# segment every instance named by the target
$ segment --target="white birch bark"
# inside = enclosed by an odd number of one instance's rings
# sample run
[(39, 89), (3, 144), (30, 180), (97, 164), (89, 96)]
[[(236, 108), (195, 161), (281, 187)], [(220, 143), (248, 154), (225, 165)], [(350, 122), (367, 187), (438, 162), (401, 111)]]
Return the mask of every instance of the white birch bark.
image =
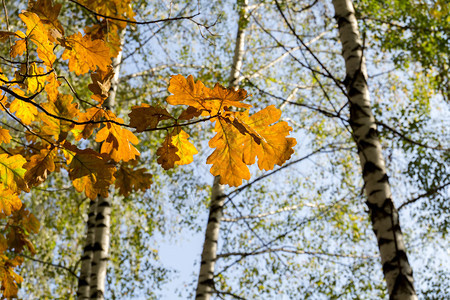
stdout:
[[(109, 259), (110, 235), (110, 220), (112, 205), (111, 200), (111, 196), (107, 197), (103, 197), (99, 196), (97, 200), (97, 209), (95, 223), (95, 239), (93, 249), (93, 256), (91, 268), (90, 289), (90, 299), (102, 300), (104, 299), (106, 278), (107, 274), (107, 263)], [(117, 56), (112, 61), (114, 72), (114, 76), (111, 81), (111, 86), (108, 98), (104, 106), (110, 109), (114, 109), (121, 65), (121, 61), (123, 52), (121, 50)], [(121, 37), (121, 49), (123, 45), (125, 34), (125, 29), (120, 33)]]
[(97, 205), (97, 201), (90, 201), (88, 216), (87, 225), (87, 231), (85, 244), (83, 250), (83, 254), (81, 258), (81, 265), (80, 274), (78, 282), (77, 298), (80, 300), (85, 300), (89, 299), (90, 278), (91, 270), (91, 265), (93, 257), (93, 246), (95, 238), (95, 221)]
[[(213, 183), (211, 195), (211, 199), (209, 216), (205, 233), (205, 238), (201, 258), (201, 262), (195, 299), (200, 300), (209, 300), (215, 291), (214, 282), (214, 270), (217, 257), (217, 247), (220, 229), (220, 224), (223, 214), (223, 207), (225, 199), (225, 193), (224, 186), (220, 184), (220, 176), (216, 176)], [(243, 61), (245, 41), (245, 28), (248, 21), (247, 10), (248, 0), (238, 1), (240, 5), (238, 27), (233, 62), (229, 81), (232, 88), (237, 88), (239, 84), (239, 80)]]
[(387, 174), (375, 123), (368, 91), (366, 66), (363, 54), (363, 50), (353, 6), (351, 0), (332, 0), (335, 10), (335, 17), (338, 23), (340, 39), (342, 44), (346, 68), (346, 85), (350, 107), (350, 121), (355, 141), (357, 145), (362, 170), (370, 216), (379, 247), (384, 276), (386, 281), (390, 299), (399, 299), (404, 300), (417, 299), (413, 279), (412, 269), (408, 261), (402, 233), (400, 228), (398, 212), (393, 203)]

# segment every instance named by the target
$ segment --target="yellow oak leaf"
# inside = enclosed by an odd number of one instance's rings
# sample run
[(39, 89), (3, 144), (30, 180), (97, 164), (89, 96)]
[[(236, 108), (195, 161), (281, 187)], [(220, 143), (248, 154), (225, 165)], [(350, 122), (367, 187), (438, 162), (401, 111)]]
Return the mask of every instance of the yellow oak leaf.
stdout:
[(262, 170), (272, 170), (275, 165), (281, 165), (290, 158), (294, 151), (292, 148), (296, 145), (296, 139), (287, 137), (292, 129), (287, 123), (283, 121), (276, 123), (279, 119), (281, 115), (281, 110), (277, 109), (275, 106), (271, 105), (249, 117), (247, 112), (243, 113), (236, 113), (240, 123), (245, 125), (249, 130), (251, 134), (245, 135), (244, 148), (244, 161), (247, 165), (255, 163), (255, 157), (258, 157), (258, 167)]
[(94, 71), (98, 68), (106, 72), (111, 62), (109, 50), (104, 41), (100, 40), (91, 40), (89, 36), (82, 36), (81, 33), (76, 33), (64, 39), (66, 48), (62, 56), (63, 60), (69, 59), (69, 70), (79, 75), (87, 73), (89, 70)]
[(248, 167), (243, 161), (243, 153), (244, 151), (243, 144), (245, 140), (245, 135), (243, 135), (232, 125), (220, 116), (216, 121), (215, 130), (217, 133), (209, 142), (209, 146), (216, 149), (207, 159), (207, 164), (213, 164), (210, 171), (213, 176), (220, 176), (220, 184), (228, 184), (231, 186), (238, 186), (242, 184), (242, 179), (249, 180), (250, 178), (250, 173)]
[(23, 261), (22, 257), (17, 256), (13, 259), (9, 259), (6, 255), (0, 254), (0, 274), (1, 290), (3, 297), (9, 299), (17, 297), (18, 289), (18, 284), (23, 283), (23, 278), (19, 275), (14, 272), (14, 268), (20, 265)]
[(6, 143), (6, 144), (10, 142), (11, 138), (11, 136), (9, 132), (9, 130), (5, 129), (0, 127), (0, 143)]
[(209, 115), (213, 116), (229, 107), (249, 108), (251, 105), (242, 103), (241, 101), (246, 99), (247, 95), (246, 91), (242, 89), (236, 91), (231, 88), (225, 88), (217, 83), (213, 89), (206, 88), (201, 81), (195, 82), (193, 76), (190, 75), (186, 78), (181, 75), (174, 75), (170, 81), (168, 91), (172, 93), (173, 95), (167, 97), (166, 101), (172, 105), (189, 105), (199, 110), (203, 111), (203, 115)]
[[(42, 107), (48, 112), (59, 117), (71, 120), (76, 120), (80, 112), (78, 108), (78, 104), (72, 102), (73, 98), (71, 95), (62, 94), (58, 94), (55, 101), (42, 104)], [(44, 124), (40, 128), (42, 134), (52, 136), (57, 140), (60, 141), (64, 140), (67, 136), (68, 132), (72, 129), (72, 123), (69, 121), (63, 120), (49, 116), (46, 113), (40, 112), (39, 115)]]
[[(18, 15), (26, 25), (27, 29), (26, 34), (27, 38), (37, 45), (37, 53), (40, 59), (42, 59), (45, 65), (52, 67), (53, 63), (57, 56), (53, 53), (54, 43), (49, 40), (48, 27), (42, 23), (38, 15), (32, 12), (26, 11)], [(23, 34), (19, 31), (15, 33), (20, 36)]]
[(130, 126), (136, 128), (136, 132), (142, 132), (147, 129), (153, 129), (157, 127), (158, 123), (162, 120), (172, 119), (172, 117), (168, 111), (164, 108), (157, 106), (151, 106), (147, 104), (143, 104), (139, 106), (133, 106), (131, 109), (131, 113), (129, 113), (130, 121)]
[(183, 75), (175, 75), (172, 76), (169, 84), (168, 91), (173, 94), (167, 97), (166, 101), (172, 105), (188, 105), (193, 107), (199, 110), (212, 111), (215, 104), (208, 100), (210, 90), (200, 81), (195, 82), (193, 76), (189, 75), (186, 79)]
[(38, 67), (35, 63), (31, 63), (29, 67), (26, 81), (28, 90), (28, 92), (34, 93), (43, 89), (45, 85), (46, 77), (47, 76), (43, 76), (44, 72), (44, 68)]
[(58, 30), (64, 36), (64, 30), (61, 24), (58, 19), (59, 14), (62, 6), (60, 3), (55, 3), (53, 6), (52, 0), (39, 0), (35, 2), (30, 0), (28, 10), (38, 15), (42, 23), (47, 25)]
[(14, 58), (23, 54), (26, 50), (26, 40), (17, 40), (11, 48), (10, 53), (11, 57)]
[(22, 203), (18, 196), (18, 194), (9, 189), (0, 189), (0, 215), (8, 216), (13, 212), (18, 210), (22, 207)]
[[(221, 111), (226, 107), (232, 107), (230, 106), (247, 109), (253, 106), (251, 105), (240, 102), (247, 98), (247, 92), (242, 89), (235, 90), (234, 88), (225, 88), (221, 85), (217, 83), (211, 91), (209, 97), (215, 100), (210, 100), (216, 102), (217, 111)], [(211, 113), (214, 114), (216, 113)]]
[(23, 123), (27, 125), (31, 124), (32, 121), (34, 121), (38, 113), (37, 108), (33, 105), (32, 104), (18, 99), (14, 99), (12, 103), (10, 105), (10, 111), (15, 114), (16, 117), (20, 119)]
[(114, 176), (116, 177), (115, 185), (119, 190), (119, 194), (120, 194), (126, 197), (129, 196), (132, 191), (137, 191), (139, 190), (144, 191), (148, 189), (152, 183), (152, 175), (148, 173), (145, 168), (135, 169), (126, 165), (122, 164), (120, 168), (117, 171)]
[(108, 158), (90, 149), (81, 150), (66, 142), (64, 146), (68, 152), (71, 152), (72, 157), (69, 167), (69, 177), (72, 181), (75, 188), (78, 192), (84, 191), (87, 197), (89, 197), (92, 201), (96, 199), (98, 195), (105, 197), (107, 197), (109, 192), (109, 186), (115, 181), (114, 174), (116, 170), (114, 165), (108, 162)]
[(61, 83), (57, 78), (56, 74), (55, 73), (51, 73), (46, 77), (46, 81), (49, 83), (45, 85), (45, 90), (47, 94), (48, 98), (49, 101), (52, 102), (56, 101), (57, 97), (59, 93), (58, 88), (61, 84)]
[(5, 187), (3, 188), (8, 188), (15, 192), (19, 193), (22, 190), (28, 192), (29, 188), (24, 180), (24, 175), (26, 171), (22, 166), (26, 163), (26, 159), (20, 155), (16, 155), (10, 156), (7, 154), (0, 154), (0, 183)]
[(179, 149), (172, 144), (172, 139), (170, 134), (168, 134), (163, 142), (163, 144), (158, 148), (156, 153), (159, 157), (158, 156), (157, 162), (166, 170), (173, 168), (176, 162), (180, 160), (180, 158), (177, 154), (178, 150)]
[(36, 155), (31, 156), (30, 161), (26, 163), (23, 167), (27, 170), (24, 176), (25, 181), (30, 187), (38, 185), (47, 179), (48, 174), (55, 171), (55, 165), (54, 160), (56, 156), (56, 151), (47, 149), (42, 149), (39, 154), (34, 154)]
[(175, 153), (180, 159), (174, 162), (178, 165), (183, 165), (190, 164), (193, 160), (193, 155), (197, 154), (198, 152), (194, 145), (188, 141), (189, 135), (184, 131), (180, 129), (175, 129), (174, 133), (172, 133), (172, 144), (179, 150)]
[[(100, 127), (100, 123), (89, 123), (87, 124), (79, 125), (75, 125), (72, 131), (74, 135), (76, 140), (78, 141), (82, 138), (86, 139), (90, 137), (95, 129)], [(86, 112), (78, 114), (78, 121), (80, 122), (97, 121), (101, 121), (105, 115), (105, 111), (100, 107), (93, 107), (86, 110)]]
[[(136, 136), (129, 130), (119, 125), (109, 122), (104, 125), (105, 126), (98, 131), (96, 137), (96, 142), (102, 142), (101, 153), (105, 153), (109, 155), (113, 160), (117, 162), (122, 161), (126, 162), (134, 159), (141, 154), (139, 152), (132, 144), (137, 144), (138, 140)], [(110, 112), (108, 112), (110, 119), (123, 124), (123, 119), (117, 118)]]
[(111, 85), (111, 81), (114, 76), (114, 73), (112, 67), (110, 67), (105, 71), (99, 69), (95, 72), (91, 74), (92, 83), (88, 85), (89, 90), (93, 92), (92, 99), (99, 102), (101, 105), (108, 96)]

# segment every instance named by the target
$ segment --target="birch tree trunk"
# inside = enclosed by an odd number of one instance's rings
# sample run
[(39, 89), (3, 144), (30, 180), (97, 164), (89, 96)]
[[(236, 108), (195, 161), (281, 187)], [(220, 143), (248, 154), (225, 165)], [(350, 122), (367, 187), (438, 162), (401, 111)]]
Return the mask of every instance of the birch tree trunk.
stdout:
[(378, 243), (384, 275), (389, 293), (391, 299), (417, 299), (413, 279), (412, 269), (408, 261), (399, 221), (398, 211), (394, 206), (384, 160), (370, 101), (367, 82), (367, 72), (363, 52), (362, 44), (351, 0), (332, 0), (335, 10), (335, 17), (338, 23), (340, 39), (343, 49), (343, 55), (346, 66), (346, 88), (348, 93), (350, 108), (350, 121), (355, 141), (357, 145), (362, 170), (370, 216)]
[(85, 244), (83, 250), (83, 254), (81, 258), (81, 265), (80, 274), (78, 282), (77, 298), (81, 300), (89, 299), (90, 278), (91, 270), (91, 265), (93, 258), (93, 247), (95, 239), (95, 222), (97, 206), (97, 202), (92, 200), (90, 202), (88, 215), (87, 226), (87, 231)]
[[(220, 176), (216, 176), (214, 179), (211, 194), (211, 199), (209, 216), (205, 233), (205, 238), (201, 258), (201, 262), (196, 294), (196, 300), (209, 300), (215, 291), (214, 282), (214, 270), (217, 257), (217, 247), (220, 229), (220, 224), (223, 213), (223, 207), (225, 199), (225, 193), (224, 186), (220, 184)], [(238, 1), (239, 9), (239, 14), (238, 29), (236, 39), (233, 62), (229, 81), (231, 88), (237, 88), (238, 86), (242, 66), (245, 42), (245, 29), (248, 19), (247, 10), (248, 0)]]
[[(99, 196), (96, 201), (92, 201), (90, 205), (87, 226), (87, 234), (81, 266), (78, 290), (77, 294), (79, 299), (91, 299), (102, 300), (104, 299), (107, 270), (107, 263), (109, 259), (110, 233), (111, 196), (106, 198)], [(108, 97), (103, 106), (108, 109), (114, 109), (116, 96), (119, 80), (122, 56), (123, 52), (119, 51), (118, 56), (112, 59), (112, 63), (114, 71), (114, 76), (111, 81), (111, 86)], [(125, 30), (120, 31), (121, 43), (121, 49), (124, 43)]]
[[(99, 196), (97, 200), (97, 210), (95, 224), (95, 241), (94, 241), (92, 266), (90, 284), (90, 299), (95, 299), (102, 300), (104, 299), (107, 270), (107, 263), (109, 259), (110, 233), (111, 200), (111, 196), (105, 198)], [(107, 100), (106, 106), (109, 110), (114, 108), (120, 73), (122, 55), (123, 51), (120, 51), (117, 57), (112, 60), (114, 71), (114, 76), (111, 81), (111, 87), (109, 92), (109, 96)], [(121, 31), (121, 48), (124, 42), (125, 30)]]

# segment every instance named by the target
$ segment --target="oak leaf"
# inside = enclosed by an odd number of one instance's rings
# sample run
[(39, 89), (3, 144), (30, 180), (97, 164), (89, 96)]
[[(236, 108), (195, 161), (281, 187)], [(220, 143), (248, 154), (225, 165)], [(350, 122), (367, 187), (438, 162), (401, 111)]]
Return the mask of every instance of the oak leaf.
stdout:
[(245, 138), (243, 147), (246, 149), (244, 153), (244, 162), (249, 165), (255, 163), (255, 158), (258, 157), (258, 167), (262, 170), (272, 170), (275, 165), (281, 165), (290, 158), (294, 151), (292, 147), (296, 145), (296, 139), (287, 137), (292, 129), (285, 121), (276, 123), (279, 119), (281, 115), (281, 110), (277, 109), (275, 106), (271, 105), (258, 112), (251, 116), (248, 116), (248, 113), (236, 113), (237, 119), (240, 124), (244, 124), (245, 128), (249, 131)]
[[(18, 30), (15, 34), (23, 39), (27, 38), (37, 45), (37, 53), (40, 59), (42, 59), (45, 65), (52, 67), (53, 63), (57, 56), (53, 53), (54, 43), (48, 39), (48, 28), (41, 21), (38, 15), (32, 12), (26, 11), (18, 15), (27, 26), (27, 30), (25, 35)], [(22, 53), (15, 53), (17, 51), (16, 49), (12, 55), (22, 55), (24, 50), (22, 45), (18, 46)]]
[[(96, 142), (102, 142), (101, 153), (107, 153), (111, 158), (117, 162), (122, 161), (126, 162), (134, 159), (141, 154), (139, 152), (132, 144), (137, 144), (138, 140), (136, 136), (129, 130), (121, 126), (114, 123), (108, 122), (105, 126), (98, 131), (96, 135)], [(123, 124), (123, 119), (117, 118), (110, 112), (108, 114), (110, 119)]]
[(89, 197), (92, 201), (96, 199), (98, 195), (105, 197), (107, 197), (109, 193), (108, 188), (114, 181), (114, 174), (116, 170), (115, 166), (108, 162), (108, 157), (100, 154), (90, 149), (81, 150), (66, 142), (64, 145), (67, 151), (72, 152), (73, 157), (71, 160), (69, 167), (69, 177), (72, 181), (75, 188), (78, 192), (84, 191), (87, 197)]
[(210, 171), (213, 176), (220, 176), (220, 184), (228, 184), (231, 186), (238, 186), (242, 184), (242, 179), (249, 180), (250, 178), (250, 173), (248, 167), (243, 161), (243, 155), (244, 151), (243, 144), (245, 140), (245, 136), (240, 133), (235, 127), (224, 119), (220, 117), (216, 120), (215, 129), (217, 133), (209, 142), (209, 146), (216, 149), (207, 159), (207, 164), (213, 164)]
[(109, 52), (109, 48), (105, 44), (104, 40), (93, 40), (88, 36), (82, 36), (81, 33), (75, 33), (65, 39), (65, 46), (66, 48), (62, 56), (63, 60), (69, 59), (69, 70), (79, 75), (87, 73), (89, 70), (94, 71), (98, 68), (104, 71), (106, 71), (111, 63)]
[(10, 56), (13, 58), (14, 58), (21, 55), (25, 52), (27, 48), (26, 47), (27, 45), (26, 40), (17, 40), (11, 48), (10, 52)]
[(217, 83), (213, 89), (206, 88), (201, 81), (195, 82), (193, 76), (190, 75), (186, 78), (181, 75), (174, 75), (170, 81), (168, 91), (172, 93), (173, 95), (168, 96), (166, 100), (170, 105), (188, 105), (204, 112), (203, 115), (209, 115), (214, 116), (223, 111), (228, 107), (249, 108), (252, 106), (251, 105), (240, 102), (248, 96), (245, 90), (240, 89), (236, 91), (231, 88), (225, 88)]
[(188, 108), (183, 111), (182, 112), (178, 118), (178, 120), (190, 120), (194, 118), (199, 117), (202, 113), (202, 111), (197, 109), (197, 108), (190, 106)]
[(9, 38), (13, 36), (16, 36), (16, 33), (8, 31), (2, 31), (1, 29), (0, 34), (0, 42), (3, 42)]
[(46, 81), (48, 82), (45, 86), (45, 90), (47, 94), (48, 98), (49, 101), (52, 102), (56, 101), (57, 97), (59, 93), (58, 88), (61, 84), (61, 83), (57, 78), (56, 74), (55, 73), (51, 73), (46, 77)]
[(148, 129), (152, 129), (157, 128), (158, 123), (162, 120), (167, 120), (173, 118), (167, 110), (158, 106), (151, 106), (147, 104), (143, 104), (140, 106), (133, 106), (131, 109), (131, 113), (129, 113), (130, 121), (130, 126), (136, 128), (136, 132), (142, 132)]
[(0, 274), (1, 290), (4, 298), (10, 299), (11, 298), (17, 297), (18, 289), (18, 284), (23, 283), (23, 278), (19, 275), (14, 272), (14, 269), (18, 266), (23, 262), (23, 258), (19, 257), (15, 257), (14, 259), (10, 259), (6, 256), (0, 253)]
[(26, 171), (22, 166), (26, 163), (26, 159), (20, 155), (16, 155), (10, 156), (7, 154), (0, 154), (0, 182), (4, 188), (8, 188), (15, 192), (19, 193), (22, 190), (28, 192), (29, 188), (24, 180), (24, 175)]
[(11, 134), (10, 136), (9, 130), (5, 129), (0, 127), (0, 143), (5, 143), (5, 144), (9, 143), (11, 139)]
[(199, 110), (212, 111), (213, 103), (207, 100), (209, 96), (209, 89), (200, 81), (195, 82), (193, 76), (189, 75), (186, 79), (183, 75), (175, 75), (171, 77), (169, 84), (168, 91), (173, 94), (167, 97), (166, 101), (172, 105), (188, 105), (193, 107)]
[(91, 74), (92, 83), (88, 85), (89, 90), (93, 92), (92, 99), (99, 102), (101, 105), (108, 96), (111, 85), (111, 81), (114, 77), (114, 73), (112, 67), (108, 67), (106, 71), (99, 69), (95, 72)]
[(166, 170), (173, 168), (176, 162), (180, 160), (180, 158), (177, 154), (178, 150), (179, 149), (172, 144), (172, 139), (171, 134), (167, 134), (167, 135), (164, 140), (162, 145), (158, 148), (156, 153), (159, 157), (158, 156), (157, 162)]
[(64, 30), (61, 24), (58, 19), (59, 14), (62, 6), (60, 3), (55, 3), (53, 6), (52, 0), (37, 0), (36, 2), (32, 1), (29, 1), (28, 10), (38, 15), (42, 23), (47, 25), (58, 30), (64, 36)]
[[(72, 131), (74, 135), (76, 140), (78, 141), (82, 138), (86, 139), (90, 137), (95, 129), (100, 127), (100, 123), (89, 123), (81, 125), (75, 125)], [(106, 115), (104, 110), (100, 107), (93, 107), (88, 109), (84, 113), (80, 113), (78, 119), (79, 122), (87, 122), (91, 121), (94, 122), (101, 121), (104, 117)]]
[(54, 149), (48, 150), (50, 149), (42, 149), (39, 154), (34, 154), (36, 155), (31, 156), (30, 161), (23, 166), (27, 171), (24, 176), (25, 181), (27, 182), (28, 186), (36, 186), (46, 180), (48, 174), (55, 171), (55, 165), (54, 160), (56, 156)]
[(41, 105), (48, 112), (58, 117), (68, 119), (66, 120), (60, 119), (50, 116), (43, 112), (39, 113), (40, 118), (44, 123), (41, 127), (41, 133), (47, 135), (53, 136), (55, 140), (61, 141), (65, 139), (68, 133), (72, 128), (73, 123), (68, 120), (76, 120), (80, 112), (78, 108), (78, 104), (73, 102), (73, 97), (70, 95), (62, 94), (58, 94), (55, 101), (50, 101)]
[(10, 111), (15, 114), (16, 117), (20, 119), (23, 123), (27, 125), (31, 124), (32, 121), (34, 121), (38, 113), (37, 108), (33, 105), (32, 104), (18, 99), (14, 99), (12, 103), (10, 105)]
[(13, 212), (18, 210), (22, 207), (22, 203), (18, 196), (18, 194), (9, 189), (0, 189), (0, 215), (8, 216), (9, 215)]
[(198, 152), (194, 145), (188, 141), (189, 135), (184, 131), (178, 128), (176, 128), (172, 134), (172, 144), (179, 150), (175, 153), (180, 159), (174, 162), (178, 165), (183, 165), (190, 164), (193, 160), (193, 155), (197, 154)]
[(139, 190), (144, 191), (148, 189), (152, 183), (152, 175), (148, 173), (145, 168), (135, 169), (124, 164), (122, 164), (115, 174), (116, 180), (114, 184), (119, 190), (119, 194), (123, 195), (124, 197), (128, 197), (132, 191), (137, 191)]

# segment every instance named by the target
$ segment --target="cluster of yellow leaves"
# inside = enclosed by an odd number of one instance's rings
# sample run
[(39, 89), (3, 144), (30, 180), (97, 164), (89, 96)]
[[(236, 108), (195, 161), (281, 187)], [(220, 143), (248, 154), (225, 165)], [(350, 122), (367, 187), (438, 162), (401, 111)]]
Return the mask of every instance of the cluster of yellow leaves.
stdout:
[[(292, 129), (286, 122), (276, 122), (280, 119), (281, 111), (274, 106), (270, 106), (250, 116), (249, 111), (251, 105), (241, 102), (247, 98), (246, 90), (240, 89), (236, 90), (216, 84), (212, 89), (208, 88), (200, 81), (195, 82), (191, 75), (186, 78), (181, 75), (176, 75), (171, 78), (168, 90), (172, 93), (166, 100), (170, 105), (188, 105), (189, 107), (177, 118), (172, 117), (166, 109), (145, 104), (133, 107), (130, 115), (130, 126), (135, 127), (138, 132), (157, 129), (159, 122), (163, 120), (189, 120), (200, 115), (207, 117), (215, 124), (214, 129), (217, 134), (209, 141), (209, 146), (216, 149), (207, 159), (207, 164), (212, 164), (211, 173), (215, 176), (220, 176), (222, 184), (228, 184), (232, 186), (239, 186), (243, 179), (250, 180), (250, 172), (248, 166), (254, 164), (258, 158), (258, 167), (262, 170), (271, 170), (276, 165), (282, 165), (294, 152), (293, 147), (296, 143), (295, 139), (287, 137)], [(167, 134), (162, 146), (157, 150), (158, 162), (166, 169), (172, 168), (176, 165), (188, 164), (193, 161), (193, 155), (197, 154), (197, 150), (188, 140), (189, 135), (177, 126)]]
[[(0, 141), (3, 145), (0, 157), (0, 219), (8, 219), (0, 234), (0, 289), (5, 298), (16, 297), (18, 285), (23, 279), (13, 271), (21, 262), (20, 254), (25, 248), (34, 254), (34, 248), (27, 236), (39, 230), (39, 222), (22, 204), (19, 197), (22, 191), (26, 192), (45, 181), (50, 173), (66, 169), (75, 189), (86, 194), (91, 199), (96, 199), (99, 195), (107, 196), (110, 185), (115, 184), (120, 194), (127, 196), (133, 191), (148, 189), (151, 183), (151, 176), (145, 169), (137, 167), (138, 150), (133, 146), (138, 140), (135, 135), (121, 125), (124, 121), (101, 106), (108, 96), (114, 74), (110, 62), (120, 51), (120, 31), (126, 26), (125, 22), (98, 17), (98, 23), (68, 36), (58, 18), (62, 5), (51, 0), (29, 0), (28, 8), (19, 15), (25, 26), (16, 32), (0, 31), (0, 42), (13, 41), (9, 55), (16, 61), (22, 61), (9, 76), (0, 69), (0, 84), (4, 93), (0, 95), (0, 110), (5, 111), (26, 128), (27, 146), (11, 146), (11, 136), (8, 129), (0, 128)], [(91, 97), (96, 103), (86, 110), (82, 110), (72, 96), (61, 93), (58, 89), (61, 85), (56, 69), (62, 60), (67, 60), (68, 70), (78, 75), (90, 73), (92, 81), (88, 88), (93, 93)], [(112, 17), (133, 20), (134, 13), (129, 0), (87, 1), (79, 1), (97, 13)], [(91, 138), (93, 133), (102, 146), (99, 152), (89, 149), (81, 149), (67, 141)], [(8, 257), (13, 251), (16, 256), (12, 260)], [(40, 97), (45, 91), (47, 98)], [(38, 57), (31, 61), (29, 57)]]
[[(10, 51), (10, 56), (16, 60), (24, 59), (10, 80), (0, 69), (0, 83), (5, 95), (0, 95), (0, 110), (5, 111), (27, 129), (26, 138), (28, 145), (5, 148), (0, 156), (0, 219), (8, 219), (6, 227), (0, 234), (0, 283), (4, 297), (14, 297), (17, 293), (17, 286), (23, 279), (13, 271), (21, 262), (20, 256), (10, 259), (4, 253), (14, 251), (18, 256), (25, 248), (34, 253), (34, 248), (28, 238), (29, 234), (38, 232), (39, 223), (33, 215), (25, 209), (19, 198), (20, 193), (38, 185), (46, 180), (50, 173), (66, 169), (75, 189), (93, 200), (99, 196), (108, 197), (110, 185), (115, 185), (120, 194), (127, 196), (134, 191), (145, 191), (153, 181), (145, 169), (136, 167), (140, 153), (135, 147), (139, 140), (125, 125), (123, 119), (101, 106), (108, 97), (114, 75), (110, 62), (120, 51), (120, 33), (126, 24), (116, 18), (134, 20), (130, 0), (79, 0), (80, 3), (97, 14), (98, 23), (67, 36), (58, 18), (62, 5), (48, 0), (30, 0), (28, 10), (18, 15), (27, 28), (23, 31), (0, 31), (0, 42), (15, 39)], [(157, 150), (157, 161), (165, 170), (180, 165), (190, 164), (198, 151), (189, 139), (189, 134), (182, 129), (183, 125), (210, 120), (216, 134), (209, 142), (209, 146), (215, 149), (206, 162), (212, 164), (211, 173), (221, 178), (221, 183), (237, 186), (250, 178), (249, 165), (257, 163), (260, 169), (270, 170), (288, 160), (292, 154), (296, 139), (287, 137), (292, 129), (284, 122), (280, 122), (281, 111), (272, 105), (250, 116), (249, 110), (252, 106), (243, 102), (248, 97), (244, 89), (235, 90), (216, 84), (212, 89), (190, 76), (175, 75), (171, 78), (168, 90), (172, 95), (167, 98), (167, 104), (188, 106), (175, 118), (166, 108), (145, 104), (131, 107), (129, 127), (135, 128), (136, 132), (163, 130), (167, 133), (162, 144)], [(95, 102), (87, 109), (83, 110), (71, 95), (61, 93), (58, 89), (62, 85), (54, 67), (59, 65), (57, 60), (67, 60), (68, 70), (78, 75), (89, 73), (92, 81), (88, 87)], [(101, 143), (100, 150), (82, 149), (71, 143), (94, 136), (96, 142)], [(9, 144), (12, 140), (9, 130), (0, 127), (0, 143)], [(33, 50), (42, 62), (29, 62), (28, 58)], [(169, 122), (169, 126), (159, 127)], [(64, 50), (55, 52), (59, 47)], [(45, 92), (47, 97), (40, 97)]]

